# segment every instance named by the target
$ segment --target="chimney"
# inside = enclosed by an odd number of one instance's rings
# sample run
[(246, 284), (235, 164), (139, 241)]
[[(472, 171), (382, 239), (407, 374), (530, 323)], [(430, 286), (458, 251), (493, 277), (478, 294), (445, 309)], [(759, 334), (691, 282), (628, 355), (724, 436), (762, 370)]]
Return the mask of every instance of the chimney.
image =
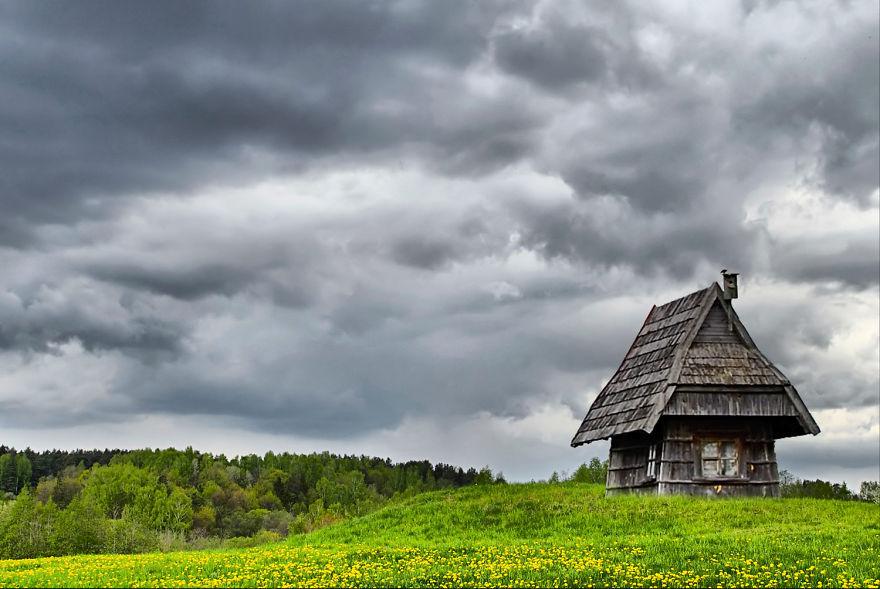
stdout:
[(729, 301), (738, 297), (738, 292), (737, 281), (738, 273), (728, 273), (726, 269), (721, 270), (722, 277), (723, 295), (724, 300)]

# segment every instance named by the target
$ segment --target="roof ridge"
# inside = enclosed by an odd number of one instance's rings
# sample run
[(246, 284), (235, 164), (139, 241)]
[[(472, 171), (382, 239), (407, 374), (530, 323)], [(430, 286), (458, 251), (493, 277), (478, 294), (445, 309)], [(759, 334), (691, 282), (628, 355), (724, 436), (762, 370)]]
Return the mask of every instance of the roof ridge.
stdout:
[(660, 308), (666, 307), (703, 292), (712, 288), (713, 285), (717, 285), (717, 283), (713, 281), (711, 284), (704, 288), (693, 291), (685, 295), (672, 300), (662, 304), (655, 307)]

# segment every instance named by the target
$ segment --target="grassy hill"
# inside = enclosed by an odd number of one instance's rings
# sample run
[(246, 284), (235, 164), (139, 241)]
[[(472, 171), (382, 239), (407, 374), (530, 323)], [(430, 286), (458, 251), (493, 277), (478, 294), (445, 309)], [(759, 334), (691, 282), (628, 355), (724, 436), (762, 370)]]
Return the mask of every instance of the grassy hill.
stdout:
[(559, 586), (685, 586), (880, 587), (880, 507), (864, 503), (802, 499), (781, 500), (617, 497), (605, 499), (601, 486), (569, 484), (527, 484), (474, 487), (425, 494), (367, 515), (280, 543), (251, 549), (160, 554), (83, 556), (0, 562), (0, 586)]

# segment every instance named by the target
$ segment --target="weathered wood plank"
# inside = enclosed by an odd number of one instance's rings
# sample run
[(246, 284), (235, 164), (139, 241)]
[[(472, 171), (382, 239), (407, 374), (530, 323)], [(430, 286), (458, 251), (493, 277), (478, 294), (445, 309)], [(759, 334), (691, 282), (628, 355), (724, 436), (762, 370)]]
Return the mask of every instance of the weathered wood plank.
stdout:
[(705, 393), (676, 391), (664, 409), (663, 415), (678, 416), (793, 416), (797, 414), (796, 409), (785, 394), (781, 391), (777, 393), (753, 393), (749, 392), (731, 393)]
[(694, 339), (694, 343), (717, 342), (739, 343), (739, 338), (734, 330), (725, 311), (721, 308), (720, 304), (716, 302), (710, 310), (703, 324)]
[(620, 469), (645, 467), (647, 463), (647, 456), (648, 452), (647, 448), (643, 448), (624, 451), (615, 451), (610, 454), (609, 465), (609, 469), (613, 470)]
[(658, 494), (665, 495), (681, 494), (710, 496), (711, 497), (739, 497), (743, 496), (778, 497), (779, 493), (778, 483), (764, 483), (716, 484), (712, 485), (695, 483), (687, 481), (672, 481), (658, 483)]

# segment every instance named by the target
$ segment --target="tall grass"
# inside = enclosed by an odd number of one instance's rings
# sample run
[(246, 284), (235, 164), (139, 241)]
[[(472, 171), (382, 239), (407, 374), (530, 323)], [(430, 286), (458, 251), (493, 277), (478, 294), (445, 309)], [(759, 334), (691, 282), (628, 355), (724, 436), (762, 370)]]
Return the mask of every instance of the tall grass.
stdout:
[(880, 508), (864, 503), (805, 499), (713, 499), (681, 497), (605, 497), (601, 485), (529, 484), (475, 487), (424, 494), (373, 513), (279, 543), (252, 549), (127, 556), (91, 556), (0, 562), (0, 586), (374, 586), (620, 586), (880, 586)]

